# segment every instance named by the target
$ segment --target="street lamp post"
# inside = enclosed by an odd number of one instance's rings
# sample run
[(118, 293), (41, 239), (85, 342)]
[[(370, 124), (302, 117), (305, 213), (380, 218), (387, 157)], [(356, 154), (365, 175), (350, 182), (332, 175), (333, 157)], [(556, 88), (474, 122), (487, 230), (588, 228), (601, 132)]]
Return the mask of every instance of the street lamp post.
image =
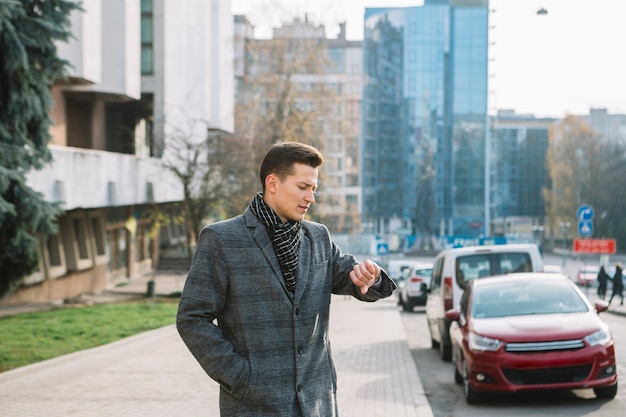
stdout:
[(531, 229), (534, 243), (539, 247), (540, 252), (542, 252), (543, 246), (543, 242), (544, 226), (542, 225), (533, 225)]
[(563, 242), (562, 246), (563, 252), (562, 262), (562, 266), (565, 267), (566, 261), (566, 241), (568, 232), (571, 225), (570, 222), (565, 222), (561, 221), (559, 224), (561, 232), (562, 232), (563, 236)]

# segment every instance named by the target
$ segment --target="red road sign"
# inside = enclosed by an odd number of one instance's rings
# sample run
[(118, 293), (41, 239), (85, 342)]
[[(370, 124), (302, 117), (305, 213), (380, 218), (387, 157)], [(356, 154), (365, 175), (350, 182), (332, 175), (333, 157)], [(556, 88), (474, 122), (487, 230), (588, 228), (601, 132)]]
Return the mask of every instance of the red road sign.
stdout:
[(574, 239), (574, 253), (585, 254), (616, 254), (616, 239), (605, 239), (589, 238), (587, 239)]

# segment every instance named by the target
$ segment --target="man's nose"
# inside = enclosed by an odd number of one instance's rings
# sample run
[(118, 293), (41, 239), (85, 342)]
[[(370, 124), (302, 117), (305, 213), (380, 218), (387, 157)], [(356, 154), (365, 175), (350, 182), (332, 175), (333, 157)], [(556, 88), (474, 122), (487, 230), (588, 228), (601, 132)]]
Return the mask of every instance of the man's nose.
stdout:
[(315, 202), (315, 194), (313, 191), (309, 191), (306, 195), (305, 198), (307, 202), (311, 203), (311, 204)]

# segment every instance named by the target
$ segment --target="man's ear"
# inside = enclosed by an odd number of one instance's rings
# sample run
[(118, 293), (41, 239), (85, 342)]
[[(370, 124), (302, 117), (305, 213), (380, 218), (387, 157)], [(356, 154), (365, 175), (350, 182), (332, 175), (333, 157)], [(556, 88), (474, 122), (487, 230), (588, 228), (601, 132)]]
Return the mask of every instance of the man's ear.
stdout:
[(275, 174), (269, 174), (265, 179), (265, 183), (266, 191), (272, 193), (276, 192), (276, 187), (279, 180)]

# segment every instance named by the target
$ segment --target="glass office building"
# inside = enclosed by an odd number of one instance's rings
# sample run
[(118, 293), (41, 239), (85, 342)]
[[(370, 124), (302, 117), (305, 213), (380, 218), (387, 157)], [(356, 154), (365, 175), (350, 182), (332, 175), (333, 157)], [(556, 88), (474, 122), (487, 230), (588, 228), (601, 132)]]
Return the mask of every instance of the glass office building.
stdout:
[(373, 225), (377, 233), (393, 232), (397, 229), (408, 230), (417, 234), (478, 236), (485, 233), (485, 154), (488, 87), (488, 0), (425, 0), (423, 6), (398, 8), (366, 8), (363, 49), (364, 71), (362, 149), (363, 221)]
[(546, 156), (549, 146), (549, 130), (551, 125), (558, 123), (556, 118), (538, 118), (528, 114), (517, 114), (512, 110), (500, 110), (492, 122), (490, 175), (491, 193), (490, 203), (491, 209), (491, 228), (492, 234), (508, 235), (519, 230), (513, 230), (511, 225), (524, 222), (528, 224), (544, 224), (545, 207), (541, 192), (545, 188), (550, 188), (550, 179), (546, 164)]

